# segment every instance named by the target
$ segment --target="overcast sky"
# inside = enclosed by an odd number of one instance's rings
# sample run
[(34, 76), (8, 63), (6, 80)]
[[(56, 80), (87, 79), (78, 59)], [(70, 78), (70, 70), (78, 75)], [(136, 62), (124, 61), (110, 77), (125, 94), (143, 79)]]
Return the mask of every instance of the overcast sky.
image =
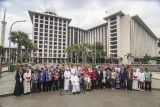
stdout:
[[(67, 17), (72, 19), (70, 25), (86, 29), (97, 25), (105, 22), (103, 18), (116, 12), (121, 10), (123, 13), (131, 15), (129, 16), (139, 15), (140, 17), (156, 35), (160, 37), (160, 0), (0, 0), (0, 20), (4, 19), (3, 18), (3, 12), (5, 8), (7, 9), (6, 18), (7, 24), (6, 29), (5, 46), (8, 46), (8, 39), (9, 31), (11, 24), (15, 21), (20, 20), (24, 20), (24, 19), (28, 22), (19, 23), (15, 24), (12, 30), (13, 31), (19, 31), (17, 30), (23, 31), (29, 34), (30, 38), (31, 37), (32, 29), (32, 24), (27, 10), (31, 10), (39, 12), (44, 12), (45, 8), (52, 4), (52, 6), (56, 9), (56, 13), (60, 16), (62, 16)], [(1, 25), (0, 28), (1, 30)]]

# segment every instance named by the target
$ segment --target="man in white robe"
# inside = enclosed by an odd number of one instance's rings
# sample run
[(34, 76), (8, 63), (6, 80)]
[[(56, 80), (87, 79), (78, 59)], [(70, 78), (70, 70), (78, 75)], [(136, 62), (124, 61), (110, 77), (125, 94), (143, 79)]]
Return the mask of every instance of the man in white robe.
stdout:
[(133, 80), (132, 89), (137, 90), (139, 90), (139, 68), (136, 68), (133, 73)]
[(24, 93), (26, 94), (30, 92), (31, 90), (31, 82), (30, 84), (31, 80), (31, 72), (30, 74), (29, 69), (27, 69), (23, 76), (24, 80)]
[(72, 74), (74, 75), (71, 75), (71, 79), (69, 80), (71, 80), (72, 88), (72, 92), (73, 94), (81, 92), (80, 91), (80, 84), (78, 76), (76, 74)]
[(67, 91), (69, 90), (70, 82), (71, 73), (69, 68), (67, 68), (64, 73), (64, 90)]

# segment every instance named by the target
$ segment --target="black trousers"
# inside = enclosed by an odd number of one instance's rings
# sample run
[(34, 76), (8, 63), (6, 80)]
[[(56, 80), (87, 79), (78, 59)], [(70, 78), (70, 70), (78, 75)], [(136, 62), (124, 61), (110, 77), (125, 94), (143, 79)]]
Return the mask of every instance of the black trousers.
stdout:
[(38, 85), (39, 92), (43, 91), (42, 90), (43, 85), (44, 83), (43, 82), (39, 82)]
[(92, 89), (97, 89), (96, 82), (96, 80), (92, 80)]
[(98, 80), (98, 88), (101, 89), (103, 88), (102, 80)]
[(129, 79), (127, 81), (127, 90), (132, 90), (132, 86), (133, 80)]
[(38, 83), (33, 83), (32, 81), (32, 92), (37, 92), (38, 90)]
[(64, 87), (64, 79), (65, 78), (61, 79), (59, 85), (59, 89), (63, 89)]
[(58, 80), (54, 80), (54, 84), (53, 89), (54, 91), (59, 89), (58, 86), (59, 81)]
[(114, 88), (115, 88), (116, 84), (115, 79), (111, 79), (111, 87)]
[(120, 83), (121, 90), (122, 89), (124, 89), (124, 91), (126, 87), (126, 83), (125, 80), (121, 80)]
[(112, 89), (111, 88), (111, 82), (112, 81), (108, 80), (106, 82), (106, 88)]
[(47, 92), (50, 91), (51, 91), (52, 83), (52, 81), (47, 81), (46, 84), (46, 88)]
[(146, 92), (147, 90), (151, 91), (151, 81), (145, 81), (145, 88)]

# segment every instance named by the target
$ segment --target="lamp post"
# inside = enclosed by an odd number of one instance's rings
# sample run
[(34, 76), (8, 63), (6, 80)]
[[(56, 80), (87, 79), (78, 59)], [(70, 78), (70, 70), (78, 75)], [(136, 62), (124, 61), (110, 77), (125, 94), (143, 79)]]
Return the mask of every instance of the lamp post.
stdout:
[(11, 36), (11, 33), (13, 25), (19, 22), (26, 22), (26, 20), (22, 20), (20, 21), (16, 21), (13, 23), (12, 24), (10, 30), (9, 43), (9, 52), (8, 65), (8, 70), (10, 70), (10, 65), (9, 67), (10, 62), (10, 58), (11, 48), (10, 50), (11, 46), (11, 38), (10, 40)]
[(95, 67), (96, 65), (96, 33), (95, 35)]

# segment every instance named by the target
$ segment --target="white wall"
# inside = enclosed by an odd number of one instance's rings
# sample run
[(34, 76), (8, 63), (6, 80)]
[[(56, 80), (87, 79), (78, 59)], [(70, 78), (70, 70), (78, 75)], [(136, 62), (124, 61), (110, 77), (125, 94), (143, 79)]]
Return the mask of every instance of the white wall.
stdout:
[[(130, 46), (130, 23), (131, 17), (128, 15), (124, 16), (123, 15), (120, 19), (120, 24), (119, 31), (121, 32), (118, 32), (118, 39), (119, 37), (118, 41), (119, 39), (118, 43), (119, 41), (118, 50), (118, 56), (123, 58), (122, 63), (127, 64), (128, 64), (128, 61), (125, 55), (128, 53), (131, 53)], [(129, 63), (131, 63), (131, 60), (129, 60)]]
[(144, 28), (142, 28), (140, 24), (135, 21), (137, 20), (132, 19), (131, 22), (131, 53), (134, 53), (132, 54), (138, 57), (143, 57), (146, 53), (151, 56), (156, 56), (156, 40), (147, 32), (146, 31)]

